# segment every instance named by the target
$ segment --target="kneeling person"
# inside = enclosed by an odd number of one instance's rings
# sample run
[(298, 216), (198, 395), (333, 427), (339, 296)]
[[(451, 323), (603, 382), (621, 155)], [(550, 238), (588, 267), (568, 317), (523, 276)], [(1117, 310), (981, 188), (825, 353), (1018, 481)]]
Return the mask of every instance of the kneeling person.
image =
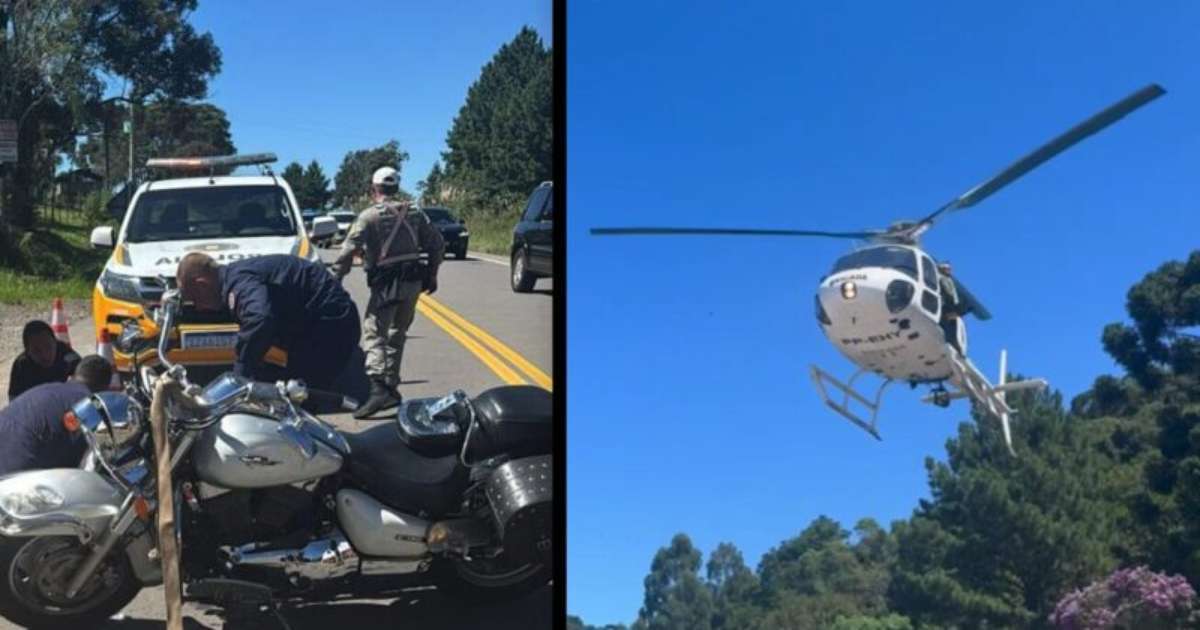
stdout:
[(86, 442), (81, 433), (68, 431), (63, 424), (62, 416), (77, 402), (93, 393), (108, 389), (113, 367), (104, 359), (96, 354), (81, 359), (69, 381), (58, 383), (47, 383), (33, 387), (17, 397), (0, 412), (0, 475), (33, 469), (78, 467), (86, 451)]
[[(206, 254), (192, 251), (181, 260), (177, 273), (177, 281), (184, 300), (192, 302), (197, 310), (213, 312), (227, 308), (239, 325), (234, 372), (251, 379), (265, 382), (297, 377), (316, 389), (330, 389), (345, 368), (358, 345), (361, 332), (358, 310), (350, 296), (324, 266), (290, 255), (266, 255), (233, 262), (222, 266)], [(274, 343), (287, 350), (287, 369), (281, 370), (264, 362), (264, 355)]]

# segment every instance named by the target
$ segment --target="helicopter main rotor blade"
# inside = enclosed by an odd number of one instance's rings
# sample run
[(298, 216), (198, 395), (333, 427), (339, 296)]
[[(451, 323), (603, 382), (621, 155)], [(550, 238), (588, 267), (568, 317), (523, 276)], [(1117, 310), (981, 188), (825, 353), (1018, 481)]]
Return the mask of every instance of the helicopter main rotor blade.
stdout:
[(1157, 84), (1150, 84), (1089, 118), (1009, 166), (994, 176), (971, 189), (918, 222), (918, 227), (927, 227), (943, 212), (959, 210), (976, 204), (1028, 172), (1084, 139), (1102, 130), (1137, 109), (1164, 94), (1165, 90)]
[(769, 229), (715, 228), (640, 227), (614, 227), (610, 228), (591, 228), (591, 235), (742, 235), (765, 236), (813, 236), (858, 239), (866, 239), (878, 236), (881, 232), (837, 232)]

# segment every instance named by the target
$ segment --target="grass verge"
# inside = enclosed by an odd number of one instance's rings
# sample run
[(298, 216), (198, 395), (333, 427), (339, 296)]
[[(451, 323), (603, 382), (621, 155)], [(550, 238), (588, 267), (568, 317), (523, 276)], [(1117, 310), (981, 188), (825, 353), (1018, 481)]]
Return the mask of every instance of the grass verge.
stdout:
[(470, 249), (476, 251), (503, 256), (507, 257), (512, 240), (512, 231), (517, 222), (516, 218), (503, 215), (480, 214), (465, 219), (470, 235)]
[(68, 224), (50, 221), (46, 215), (41, 215), (38, 228), (24, 232), (10, 232), (0, 235), (0, 248), (5, 250), (0, 258), (0, 303), (21, 303), (51, 299), (56, 297), (85, 299), (91, 296), (92, 288), (109, 255), (107, 251), (91, 249), (89, 240), (90, 226), (84, 221), (72, 221)]

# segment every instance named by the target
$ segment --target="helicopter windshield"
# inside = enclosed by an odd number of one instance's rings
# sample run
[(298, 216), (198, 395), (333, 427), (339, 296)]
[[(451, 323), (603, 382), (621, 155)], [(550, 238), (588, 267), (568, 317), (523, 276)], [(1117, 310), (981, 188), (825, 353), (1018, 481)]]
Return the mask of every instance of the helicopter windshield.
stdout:
[(917, 263), (915, 255), (911, 249), (897, 246), (881, 246), (855, 251), (837, 260), (831, 272), (835, 273), (846, 270), (867, 267), (880, 267), (896, 269), (917, 280)]

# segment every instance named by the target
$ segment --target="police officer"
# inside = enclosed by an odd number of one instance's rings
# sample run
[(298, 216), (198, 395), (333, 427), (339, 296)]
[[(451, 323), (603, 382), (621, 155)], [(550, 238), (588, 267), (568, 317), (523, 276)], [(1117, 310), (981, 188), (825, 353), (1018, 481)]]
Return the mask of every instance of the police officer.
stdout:
[(80, 361), (80, 356), (66, 344), (56, 339), (50, 325), (40, 320), (31, 320), (24, 327), (22, 337), (24, 352), (15, 359), (12, 365), (8, 393), (9, 402), (24, 392), (40, 384), (66, 381)]
[(959, 344), (958, 335), (959, 318), (964, 314), (955, 283), (952, 277), (952, 268), (948, 262), (942, 262), (938, 264), (940, 289), (942, 296), (942, 313), (941, 324), (948, 342), (962, 355), (962, 349)]
[[(268, 381), (297, 377), (317, 389), (330, 389), (346, 367), (359, 339), (361, 330), (357, 308), (352, 299), (323, 265), (285, 254), (258, 256), (221, 265), (204, 253), (192, 252), (183, 257), (177, 271), (177, 281), (184, 300), (192, 302), (197, 310), (212, 312), (228, 309), (239, 325), (234, 371), (253, 380)], [(264, 356), (272, 345), (279, 345), (287, 351), (287, 367), (282, 371), (264, 361)]]
[(80, 360), (69, 381), (37, 385), (13, 399), (7, 407), (0, 411), (0, 475), (31, 469), (77, 467), (86, 451), (86, 443), (80, 433), (68, 431), (63, 424), (62, 416), (79, 400), (93, 393), (108, 389), (112, 373), (112, 366), (103, 357), (92, 355)]
[[(364, 418), (399, 403), (401, 398), (396, 388), (400, 380), (400, 368), (407, 332), (415, 316), (415, 310), (421, 291), (432, 293), (437, 290), (437, 273), (443, 257), (444, 241), (439, 231), (434, 228), (426, 215), (394, 197), (399, 189), (399, 179), (395, 168), (383, 167), (374, 172), (372, 178), (373, 205), (359, 213), (349, 231), (335, 265), (335, 272), (340, 280), (348, 273), (354, 255), (361, 254), (371, 292), (363, 324), (363, 342), (366, 355), (366, 370), (371, 379), (371, 397), (353, 414), (357, 418)], [(427, 253), (427, 259), (421, 260), (421, 252)]]

